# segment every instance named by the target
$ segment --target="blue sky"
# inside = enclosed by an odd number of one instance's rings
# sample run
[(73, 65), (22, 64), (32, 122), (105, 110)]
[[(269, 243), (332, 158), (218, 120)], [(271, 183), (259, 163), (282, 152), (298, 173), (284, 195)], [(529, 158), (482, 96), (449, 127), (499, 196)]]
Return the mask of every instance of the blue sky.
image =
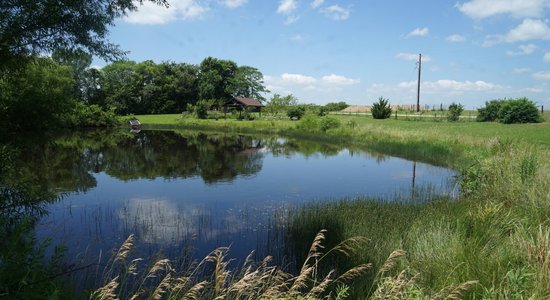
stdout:
[[(110, 34), (110, 40), (130, 52), (127, 58), (137, 61), (151, 59), (157, 62), (171, 61), (197, 64), (207, 56), (233, 60), (238, 64), (256, 67), (264, 74), (266, 84), (272, 93), (293, 94), (302, 102), (322, 104), (335, 101), (345, 101), (351, 104), (366, 105), (383, 96), (396, 104), (412, 104), (416, 102), (417, 53), (423, 53), (421, 103), (433, 105), (459, 102), (470, 108), (483, 106), (485, 101), (496, 98), (525, 96), (550, 109), (550, 0), (465, 0), (456, 2), (440, 0), (397, 1), (349, 0), (169, 0), (170, 8), (159, 7), (146, 3), (135, 12), (117, 21)], [(105, 62), (97, 60), (93, 63), (100, 66)]]

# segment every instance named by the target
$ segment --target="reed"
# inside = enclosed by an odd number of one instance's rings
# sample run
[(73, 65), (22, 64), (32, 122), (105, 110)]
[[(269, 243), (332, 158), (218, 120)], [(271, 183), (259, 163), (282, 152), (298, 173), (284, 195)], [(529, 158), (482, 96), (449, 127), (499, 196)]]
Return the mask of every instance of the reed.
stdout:
[[(337, 271), (333, 269), (321, 277), (319, 265), (327, 253), (333, 252), (348, 254), (366, 239), (362, 237), (355, 237), (342, 242), (336, 247), (323, 252), (327, 230), (321, 230), (316, 235), (310, 247), (305, 261), (298, 275), (294, 276), (275, 266), (269, 264), (269, 257), (258, 263), (247, 260), (240, 270), (229, 269), (227, 256), (229, 248), (217, 248), (193, 267), (182, 272), (172, 269), (170, 261), (163, 259), (158, 260), (149, 270), (141, 275), (119, 268), (120, 263), (127, 265), (139, 260), (130, 260), (129, 254), (133, 246), (131, 237), (122, 245), (105, 273), (105, 284), (90, 294), (90, 299), (106, 300), (113, 299), (345, 299), (345, 284), (359, 278), (372, 269), (370, 264), (358, 265), (347, 270), (335, 278)], [(373, 294), (377, 298), (384, 299), (395, 294), (395, 289), (387, 290), (387, 283), (402, 281), (401, 277), (395, 278), (385, 275), (396, 266), (396, 261), (404, 255), (404, 251), (396, 250), (386, 261), (377, 274), (377, 280), (382, 282)], [(121, 289), (122, 285), (133, 286), (123, 281), (133, 281), (136, 276), (142, 276), (141, 285), (125, 290)], [(459, 295), (459, 291), (468, 290), (468, 281), (459, 288), (449, 286), (447, 295)], [(152, 279), (148, 285), (142, 283)]]

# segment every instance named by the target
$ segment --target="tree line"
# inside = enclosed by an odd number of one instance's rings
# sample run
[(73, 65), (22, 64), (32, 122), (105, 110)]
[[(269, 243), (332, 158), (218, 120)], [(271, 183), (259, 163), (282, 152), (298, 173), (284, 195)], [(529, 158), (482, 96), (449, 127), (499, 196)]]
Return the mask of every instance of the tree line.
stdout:
[(89, 104), (95, 104), (105, 108), (114, 108), (118, 114), (147, 114), (180, 113), (186, 110), (189, 104), (193, 105), (200, 100), (213, 100), (214, 105), (221, 106), (233, 95), (254, 98), (261, 101), (265, 101), (263, 93), (268, 92), (263, 83), (263, 75), (258, 69), (248, 66), (238, 66), (234, 61), (207, 57), (198, 65), (183, 63), (165, 62), (157, 64), (152, 61), (146, 61), (138, 63), (129, 60), (115, 62), (100, 69), (89, 69), (84, 76), (82, 89), (82, 99)]
[(35, 128), (89, 126), (105, 126), (115, 122), (116, 115), (179, 113), (184, 112), (189, 105), (193, 105), (200, 100), (208, 100), (219, 108), (233, 95), (254, 98), (260, 101), (265, 101), (263, 94), (268, 92), (263, 81), (263, 75), (258, 69), (248, 66), (239, 66), (233, 61), (207, 57), (198, 65), (183, 63), (168, 62), (156, 63), (150, 60), (138, 63), (130, 60), (122, 60), (114, 62), (102, 68), (90, 68), (92, 56), (84, 51), (71, 51), (55, 50), (50, 57), (29, 57), (21, 67), (6, 69), (0, 79), (0, 120), (2, 127), (15, 131)]

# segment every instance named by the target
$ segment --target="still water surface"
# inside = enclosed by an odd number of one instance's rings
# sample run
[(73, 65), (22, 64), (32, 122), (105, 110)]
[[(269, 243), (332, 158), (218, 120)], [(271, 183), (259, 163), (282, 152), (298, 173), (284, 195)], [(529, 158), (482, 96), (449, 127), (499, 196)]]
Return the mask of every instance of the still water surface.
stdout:
[(430, 197), (447, 196), (456, 193), (454, 178), (455, 172), (449, 169), (350, 148), (334, 144), (325, 144), (271, 136), (257, 136), (188, 132), (158, 131), (142, 131), (136, 134), (96, 132), (76, 133), (59, 139), (44, 151), (42, 163), (45, 173), (41, 176), (48, 180), (47, 187), (63, 194), (60, 200), (46, 205), (47, 214), (41, 218), (36, 230), (39, 237), (52, 237), (54, 243), (64, 243), (69, 249), (67, 257), (96, 259), (98, 254), (120, 245), (128, 235), (134, 234), (141, 246), (140, 250), (145, 256), (160, 251), (172, 258), (190, 250), (195, 258), (201, 258), (218, 246), (231, 246), (231, 256), (241, 260), (256, 249), (260, 258), (283, 246), (284, 238), (272, 228), (284, 228), (285, 211), (315, 201), (330, 201), (365, 196), (385, 201), (423, 197), (415, 201), (428, 201)]

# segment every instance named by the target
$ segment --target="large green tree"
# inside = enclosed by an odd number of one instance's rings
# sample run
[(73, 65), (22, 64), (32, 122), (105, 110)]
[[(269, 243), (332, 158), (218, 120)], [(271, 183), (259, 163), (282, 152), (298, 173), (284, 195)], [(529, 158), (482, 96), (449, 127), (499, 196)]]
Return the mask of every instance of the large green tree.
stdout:
[[(107, 40), (109, 26), (113, 25), (115, 19), (137, 9), (137, 6), (145, 0), (6, 0), (1, 0), (0, 5), (0, 68), (17, 65), (20, 59), (27, 58), (31, 55), (46, 53), (51, 53), (57, 49), (73, 50), (80, 49), (108, 60), (121, 58), (125, 53), (117, 46)], [(168, 5), (167, 0), (148, 0), (161, 5)]]
[(99, 78), (99, 86), (102, 92), (100, 98), (96, 99), (91, 103), (98, 104), (104, 107), (115, 107), (118, 114), (138, 113), (135, 110), (140, 100), (141, 87), (137, 81), (136, 70), (136, 63), (132, 61), (118, 61), (106, 66), (101, 71), (101, 75)]
[(263, 74), (259, 70), (253, 67), (247, 66), (239, 66), (237, 71), (232, 81), (232, 94), (249, 98), (254, 98), (262, 102), (266, 100), (262, 94), (269, 92), (265, 86), (264, 87)]
[(63, 125), (67, 115), (71, 113), (75, 103), (74, 98), (74, 82), (73, 73), (70, 67), (60, 65), (48, 58), (35, 58), (16, 71), (10, 73), (10, 75), (0, 79), (0, 130), (24, 130), (38, 128), (48, 128)]
[(230, 60), (223, 60), (211, 57), (206, 57), (201, 63), (199, 67), (199, 74), (198, 78), (199, 84), (199, 95), (200, 99), (213, 99), (220, 103), (230, 98), (233, 92), (233, 86), (232, 84), (238, 68), (236, 63)]

